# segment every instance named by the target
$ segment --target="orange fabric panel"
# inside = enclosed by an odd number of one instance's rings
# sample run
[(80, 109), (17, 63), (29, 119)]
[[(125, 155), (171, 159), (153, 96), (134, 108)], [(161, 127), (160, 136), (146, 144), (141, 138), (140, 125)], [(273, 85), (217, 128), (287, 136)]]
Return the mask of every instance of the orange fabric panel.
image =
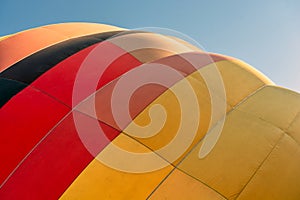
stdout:
[(0, 41), (0, 72), (26, 57), (42, 49), (52, 45), (69, 39), (92, 34), (111, 31), (123, 30), (113, 26), (99, 24), (79, 23), (81, 24), (75, 23), (66, 24), (59, 24), (36, 28), (21, 32), (11, 36), (4, 40)]

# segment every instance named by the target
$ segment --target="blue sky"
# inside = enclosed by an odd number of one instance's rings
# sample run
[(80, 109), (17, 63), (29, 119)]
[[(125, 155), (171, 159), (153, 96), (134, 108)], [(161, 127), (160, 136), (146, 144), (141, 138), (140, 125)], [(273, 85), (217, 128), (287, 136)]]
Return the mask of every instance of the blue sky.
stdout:
[(121, 1), (110, 1), (92, 0), (88, 1), (70, 0), (37, 1), (31, 0), (21, 1), (7, 0), (1, 0), (0, 7), (0, 35), (4, 35), (34, 27), (52, 23), (76, 21), (95, 22), (115, 25), (127, 28), (154, 27), (170, 28), (188, 35), (198, 42), (208, 51), (229, 55), (243, 60), (264, 73), (277, 84), (300, 92), (300, 0), (269, 0), (235, 1), (231, 0), (223, 1), (202, 1), (198, 0), (192, 1), (161, 1), (152, 0), (148, 1), (135, 0)]

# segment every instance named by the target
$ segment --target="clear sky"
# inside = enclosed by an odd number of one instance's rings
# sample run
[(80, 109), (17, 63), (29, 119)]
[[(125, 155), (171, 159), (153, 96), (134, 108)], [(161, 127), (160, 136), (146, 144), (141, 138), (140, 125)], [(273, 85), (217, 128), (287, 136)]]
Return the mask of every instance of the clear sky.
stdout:
[(207, 51), (229, 55), (243, 60), (264, 73), (277, 84), (300, 92), (300, 0), (254, 0), (250, 1), (218, 0), (196, 0), (192, 1), (174, 0), (150, 0), (126, 0), (120, 1), (108, 0), (104, 1), (98, 0), (51, 0), (47, 1), (21, 0), (0, 0), (0, 36), (38, 26), (54, 23), (76, 21), (95, 22), (115, 25), (127, 28), (154, 27), (170, 28), (181, 32), (191, 37), (201, 44)]

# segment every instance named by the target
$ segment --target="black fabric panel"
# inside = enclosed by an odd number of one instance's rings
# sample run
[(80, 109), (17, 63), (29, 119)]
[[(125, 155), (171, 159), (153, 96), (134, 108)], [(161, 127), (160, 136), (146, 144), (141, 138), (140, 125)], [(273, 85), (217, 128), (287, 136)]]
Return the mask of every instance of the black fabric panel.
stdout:
[(78, 52), (83, 49), (107, 39), (115, 35), (124, 32), (122, 31), (111, 31), (113, 32), (108, 32), (97, 34), (90, 35), (68, 40), (54, 45), (37, 52), (31, 55), (11, 66), (2, 72), (0, 73), (0, 77), (19, 81), (28, 84), (30, 84), (36, 79), (44, 73), (68, 57)]
[(15, 95), (20, 91), (26, 87), (27, 85), (13, 80), (3, 79), (5, 78), (0, 78), (0, 108)]

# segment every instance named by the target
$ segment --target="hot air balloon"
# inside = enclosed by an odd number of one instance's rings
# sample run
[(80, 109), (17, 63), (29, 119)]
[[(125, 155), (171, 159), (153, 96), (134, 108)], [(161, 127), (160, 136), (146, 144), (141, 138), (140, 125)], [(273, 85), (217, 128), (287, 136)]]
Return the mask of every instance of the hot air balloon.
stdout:
[(109, 25), (90, 23), (63, 23), (34, 28), (0, 38), (0, 199), (210, 199), (300, 199), (300, 95), (293, 91), (277, 86), (268, 78), (251, 66), (235, 58), (206, 52), (188, 42), (170, 35), (140, 30), (130, 30)]

